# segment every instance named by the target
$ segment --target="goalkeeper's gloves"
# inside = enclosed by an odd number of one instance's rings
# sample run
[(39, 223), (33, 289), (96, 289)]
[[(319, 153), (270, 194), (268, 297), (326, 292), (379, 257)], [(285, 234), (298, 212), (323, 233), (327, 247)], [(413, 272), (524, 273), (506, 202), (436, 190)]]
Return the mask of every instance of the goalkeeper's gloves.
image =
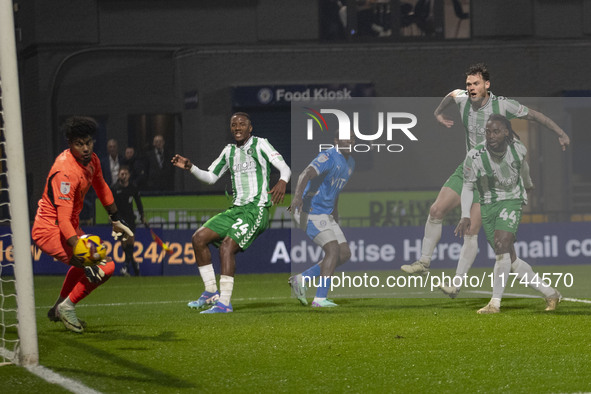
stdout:
[(105, 263), (100, 263), (96, 265), (84, 267), (85, 275), (87, 279), (88, 279), (90, 283), (98, 283), (102, 281), (105, 276), (104, 272), (101, 268), (102, 265), (105, 265)]
[(114, 213), (109, 216), (111, 220), (113, 228), (112, 235), (115, 240), (121, 239), (121, 241), (126, 241), (129, 237), (133, 237), (134, 235), (129, 226), (124, 220), (120, 218), (118, 213)]

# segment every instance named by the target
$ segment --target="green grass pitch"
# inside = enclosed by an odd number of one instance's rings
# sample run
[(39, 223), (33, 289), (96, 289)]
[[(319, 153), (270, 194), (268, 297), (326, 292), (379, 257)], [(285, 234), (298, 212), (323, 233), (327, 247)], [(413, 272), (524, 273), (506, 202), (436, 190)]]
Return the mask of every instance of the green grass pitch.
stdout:
[[(339, 308), (319, 310), (301, 306), (290, 294), (286, 275), (272, 274), (237, 275), (233, 299), (234, 313), (225, 315), (202, 315), (186, 306), (187, 302), (196, 298), (203, 289), (200, 277), (115, 277), (80, 303), (76, 311), (88, 324), (86, 332), (80, 335), (66, 331), (62, 324), (49, 322), (45, 315), (57, 295), (63, 278), (59, 276), (42, 276), (34, 278), (40, 358), (42, 366), (101, 392), (173, 393), (186, 392), (471, 392), (525, 393), (591, 392), (590, 303), (563, 301), (556, 312), (544, 312), (545, 303), (540, 298), (508, 298), (503, 301), (502, 313), (497, 315), (476, 315), (476, 310), (486, 304), (486, 298), (395, 298), (336, 298)], [(0, 366), (0, 393), (66, 392), (62, 387), (46, 382), (17, 366)]]

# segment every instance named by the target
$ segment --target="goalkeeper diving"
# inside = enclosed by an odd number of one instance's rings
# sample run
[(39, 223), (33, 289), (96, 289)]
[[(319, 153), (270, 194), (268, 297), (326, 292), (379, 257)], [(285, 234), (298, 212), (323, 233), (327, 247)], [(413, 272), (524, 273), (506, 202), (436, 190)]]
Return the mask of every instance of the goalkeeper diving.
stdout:
[(74, 255), (73, 251), (84, 232), (79, 228), (79, 216), (83, 206), (85, 195), (92, 186), (108, 214), (113, 227), (113, 238), (123, 240), (134, 235), (127, 224), (120, 218), (111, 190), (104, 180), (98, 156), (93, 151), (97, 123), (94, 119), (86, 117), (71, 117), (65, 121), (64, 132), (69, 148), (63, 151), (55, 160), (48, 175), (42, 196), (38, 203), (38, 208), (32, 231), (32, 239), (43, 252), (70, 266), (62, 286), (58, 299), (48, 313), (48, 318), (52, 321), (62, 321), (67, 329), (82, 334), (86, 325), (84, 321), (78, 319), (75, 306), (95, 289), (106, 282), (114, 272), (115, 263), (109, 258), (97, 261), (94, 265), (86, 265), (82, 259)]

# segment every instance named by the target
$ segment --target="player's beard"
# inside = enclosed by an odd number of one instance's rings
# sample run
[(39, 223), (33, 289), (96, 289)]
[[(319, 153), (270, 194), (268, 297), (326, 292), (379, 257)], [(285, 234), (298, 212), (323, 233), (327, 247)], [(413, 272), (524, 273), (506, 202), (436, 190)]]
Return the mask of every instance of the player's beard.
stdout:
[(492, 155), (498, 158), (503, 158), (507, 152), (507, 147), (505, 142), (501, 142), (501, 143), (496, 145), (494, 149), (490, 145), (487, 141), (487, 149), (491, 154)]
[(476, 110), (480, 109), (483, 105), (485, 98), (486, 97), (474, 97), (476, 98), (471, 98), (471, 104), (474, 110)]

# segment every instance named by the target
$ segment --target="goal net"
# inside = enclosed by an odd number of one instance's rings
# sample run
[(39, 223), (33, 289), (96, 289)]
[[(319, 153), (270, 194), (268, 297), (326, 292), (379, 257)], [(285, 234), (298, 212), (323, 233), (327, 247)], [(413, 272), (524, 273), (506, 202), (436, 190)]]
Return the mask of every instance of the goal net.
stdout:
[[(0, 365), (4, 365), (12, 361), (18, 341), (16, 334), (17, 329), (16, 306), (15, 281), (13, 276), (14, 268), (14, 263), (9, 261), (5, 257), (8, 250), (7, 245), (11, 243), (10, 232), (6, 233), (0, 233), (0, 330)], [(0, 225), (6, 228), (10, 223), (10, 219), (6, 169), (6, 154), (5, 156), (6, 145), (4, 135), (4, 120), (1, 91), (2, 87), (0, 79)]]
[(12, 0), (0, 0), (0, 227), (0, 296), (0, 365), (11, 363), (27, 366), (38, 364), (38, 350), (34, 301), (32, 258), (30, 248), (30, 232), (26, 178), (20, 103)]

